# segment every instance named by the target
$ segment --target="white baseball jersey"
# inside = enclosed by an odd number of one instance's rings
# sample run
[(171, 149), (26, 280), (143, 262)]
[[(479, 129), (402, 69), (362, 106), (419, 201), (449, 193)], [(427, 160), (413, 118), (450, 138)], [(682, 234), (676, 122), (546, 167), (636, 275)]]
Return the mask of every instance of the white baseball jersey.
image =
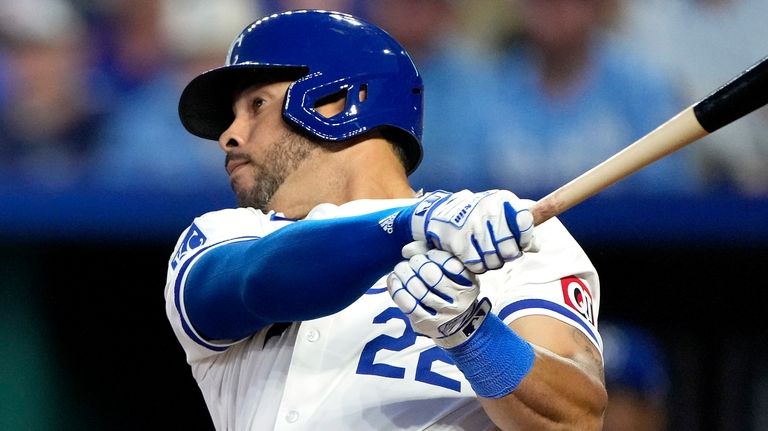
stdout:
[[(198, 257), (219, 245), (242, 238), (262, 237), (293, 222), (257, 210), (241, 208), (217, 211), (200, 216), (182, 235), (170, 260), (165, 291), (167, 315), (185, 353), (217, 430), (480, 430), (493, 428), (466, 379), (442, 351), (429, 339), (415, 334), (407, 318), (397, 307), (388, 294), (383, 276), (358, 300), (338, 313), (314, 320), (293, 323), (283, 330), (271, 325), (244, 339), (228, 341), (204, 340), (187, 320), (183, 297), (185, 278)], [(583, 251), (558, 220), (552, 219), (536, 228), (541, 251), (530, 253), (500, 269), (478, 276), (482, 295), (490, 298), (494, 311), (507, 324), (520, 317), (535, 314), (552, 316), (580, 330), (602, 351), (602, 344), (597, 328), (599, 285), (595, 269)], [(416, 199), (402, 200), (361, 200), (338, 206), (326, 204), (316, 207), (307, 218), (318, 219), (367, 213), (414, 204)]]

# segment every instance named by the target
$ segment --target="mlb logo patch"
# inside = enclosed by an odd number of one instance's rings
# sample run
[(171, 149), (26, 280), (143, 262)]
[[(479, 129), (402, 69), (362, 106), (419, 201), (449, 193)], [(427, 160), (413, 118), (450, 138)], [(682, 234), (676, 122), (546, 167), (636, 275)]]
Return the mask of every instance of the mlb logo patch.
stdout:
[(172, 268), (175, 269), (180, 261), (190, 252), (204, 245), (207, 239), (201, 230), (193, 223), (189, 229), (178, 249), (171, 264)]
[(571, 308), (587, 320), (590, 324), (595, 325), (593, 310), (593, 298), (587, 286), (581, 279), (572, 276), (561, 279), (561, 283), (562, 291), (565, 303)]

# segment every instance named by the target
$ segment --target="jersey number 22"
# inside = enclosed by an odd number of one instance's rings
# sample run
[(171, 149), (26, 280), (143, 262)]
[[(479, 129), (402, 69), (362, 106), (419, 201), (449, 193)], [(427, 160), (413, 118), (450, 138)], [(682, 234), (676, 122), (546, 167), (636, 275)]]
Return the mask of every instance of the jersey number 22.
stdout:
[[(381, 350), (401, 351), (415, 344), (417, 336), (413, 330), (407, 317), (396, 307), (389, 307), (374, 318), (372, 324), (385, 324), (393, 319), (401, 319), (405, 325), (405, 329), (402, 335), (395, 337), (383, 334), (374, 338), (364, 346), (359, 361), (356, 374), (373, 375), (397, 379), (405, 379), (405, 368), (395, 366), (384, 363), (374, 363), (376, 353)], [(461, 382), (432, 371), (432, 365), (436, 360), (453, 365), (453, 361), (436, 345), (419, 353), (415, 376), (415, 380), (424, 383), (441, 387), (458, 392), (461, 390)]]

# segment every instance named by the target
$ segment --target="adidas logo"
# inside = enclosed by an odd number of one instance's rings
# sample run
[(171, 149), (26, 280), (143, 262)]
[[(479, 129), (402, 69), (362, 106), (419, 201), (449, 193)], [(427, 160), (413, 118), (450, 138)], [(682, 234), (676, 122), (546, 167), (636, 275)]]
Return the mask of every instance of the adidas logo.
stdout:
[(379, 226), (386, 232), (389, 234), (393, 234), (393, 229), (394, 221), (398, 213), (394, 213), (378, 221)]

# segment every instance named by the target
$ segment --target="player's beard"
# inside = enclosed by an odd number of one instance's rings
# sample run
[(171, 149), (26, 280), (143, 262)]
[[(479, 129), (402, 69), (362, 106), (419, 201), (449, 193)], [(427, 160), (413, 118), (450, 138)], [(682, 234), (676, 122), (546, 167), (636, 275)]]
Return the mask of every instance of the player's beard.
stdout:
[(253, 166), (254, 182), (252, 187), (245, 189), (234, 189), (239, 207), (252, 207), (266, 212), (273, 196), (286, 180), (310, 154), (317, 145), (305, 137), (291, 131), (286, 131), (276, 141), (271, 144), (262, 161), (249, 159), (249, 163)]

